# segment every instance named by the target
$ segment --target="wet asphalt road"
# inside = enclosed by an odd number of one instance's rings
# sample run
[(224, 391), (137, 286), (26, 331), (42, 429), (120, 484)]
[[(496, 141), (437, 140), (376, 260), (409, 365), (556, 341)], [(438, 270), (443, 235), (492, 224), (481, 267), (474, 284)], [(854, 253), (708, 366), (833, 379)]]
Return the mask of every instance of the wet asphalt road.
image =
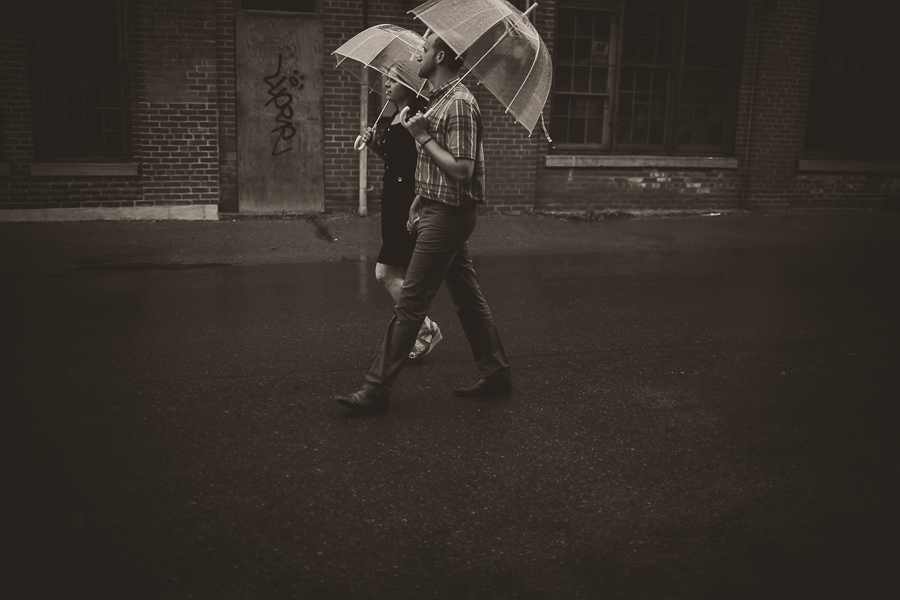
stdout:
[(476, 378), (467, 346), (445, 291), (430, 311), (446, 338), (430, 357), (401, 374), (389, 414), (365, 418), (349, 416), (330, 398), (358, 388), (389, 320), (391, 302), (374, 279), (372, 262), (239, 266), (217, 265), (88, 264), (78, 268), (5, 274), (1, 324), (4, 347), (3, 401), (6, 468), (8, 579), (14, 598), (283, 598), (362, 599), (801, 598), (894, 597), (898, 544), (900, 365), (900, 254), (877, 247), (832, 246), (689, 251), (619, 251), (559, 256), (476, 257), (476, 266), (514, 368), (515, 393), (502, 401), (472, 401), (453, 398), (451, 388)]

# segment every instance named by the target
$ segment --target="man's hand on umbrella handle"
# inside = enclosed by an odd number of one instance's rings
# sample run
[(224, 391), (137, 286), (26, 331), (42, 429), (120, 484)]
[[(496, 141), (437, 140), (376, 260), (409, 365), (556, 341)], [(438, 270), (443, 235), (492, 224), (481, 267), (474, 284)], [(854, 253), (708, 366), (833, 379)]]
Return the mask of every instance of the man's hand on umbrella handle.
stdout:
[(357, 137), (354, 143), (354, 148), (357, 152), (361, 152), (368, 145), (372, 139), (374, 133), (373, 128), (369, 127), (364, 133), (363, 135)]
[(400, 113), (400, 122), (411, 134), (415, 138), (424, 137), (428, 135), (428, 120), (420, 113), (418, 113), (407, 120), (409, 108), (407, 105)]

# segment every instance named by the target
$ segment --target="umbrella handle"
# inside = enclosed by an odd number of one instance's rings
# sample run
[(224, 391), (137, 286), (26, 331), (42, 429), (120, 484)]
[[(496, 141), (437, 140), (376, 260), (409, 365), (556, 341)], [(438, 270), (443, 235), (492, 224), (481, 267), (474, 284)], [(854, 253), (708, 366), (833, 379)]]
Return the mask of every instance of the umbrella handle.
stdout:
[[(355, 140), (353, 146), (354, 150), (358, 152), (362, 152), (366, 148), (365, 144), (360, 145), (360, 142), (363, 136), (358, 135)], [(376, 119), (376, 123), (383, 115), (390, 101), (387, 101)]]

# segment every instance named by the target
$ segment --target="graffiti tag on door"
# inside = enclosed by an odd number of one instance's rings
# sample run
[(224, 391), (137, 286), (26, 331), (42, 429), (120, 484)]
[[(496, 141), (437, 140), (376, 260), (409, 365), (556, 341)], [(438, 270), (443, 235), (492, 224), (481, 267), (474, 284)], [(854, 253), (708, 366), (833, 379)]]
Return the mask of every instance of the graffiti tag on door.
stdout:
[(288, 75), (282, 74), (283, 57), (279, 52), (277, 62), (277, 67), (274, 73), (263, 78), (268, 87), (269, 100), (265, 104), (265, 108), (273, 104), (279, 110), (275, 117), (276, 126), (270, 131), (277, 134), (272, 149), (272, 156), (277, 156), (293, 149), (293, 139), (296, 135), (297, 131), (293, 124), (294, 110), (292, 103), (294, 99), (293, 90), (300, 91), (305, 86), (300, 82), (306, 78), (295, 69)]

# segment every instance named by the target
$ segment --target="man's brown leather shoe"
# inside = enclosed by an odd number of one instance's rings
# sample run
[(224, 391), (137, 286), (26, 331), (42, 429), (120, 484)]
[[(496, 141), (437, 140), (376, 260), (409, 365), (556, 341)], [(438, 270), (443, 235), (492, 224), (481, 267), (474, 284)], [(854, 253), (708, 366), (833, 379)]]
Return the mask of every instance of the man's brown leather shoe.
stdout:
[(335, 398), (338, 403), (358, 413), (373, 413), (386, 411), (389, 407), (389, 395), (380, 396), (366, 390), (361, 390), (346, 396), (338, 396)]
[(505, 377), (493, 377), (488, 379), (482, 378), (475, 384), (470, 387), (455, 388), (454, 392), (455, 396), (472, 398), (485, 397), (496, 397), (509, 395), (513, 389), (510, 380)]

